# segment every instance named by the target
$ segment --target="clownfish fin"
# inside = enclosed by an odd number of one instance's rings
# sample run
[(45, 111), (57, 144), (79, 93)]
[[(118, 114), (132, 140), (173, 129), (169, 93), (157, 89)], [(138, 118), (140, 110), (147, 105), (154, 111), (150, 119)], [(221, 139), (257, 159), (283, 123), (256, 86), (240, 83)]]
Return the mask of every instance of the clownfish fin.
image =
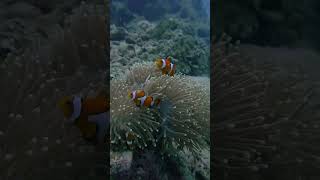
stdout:
[(156, 99), (154, 102), (154, 107), (156, 107), (159, 111), (160, 107), (160, 104), (161, 100), (160, 99)]
[(174, 76), (175, 72), (173, 69), (170, 73), (170, 76)]
[(94, 115), (90, 115), (88, 118), (89, 123), (90, 122), (94, 122), (97, 126), (96, 133), (97, 142), (100, 143), (104, 142), (107, 134), (107, 130), (109, 126), (110, 122), (110, 116), (109, 111), (106, 112)]
[(140, 100), (136, 100), (135, 103), (137, 107), (140, 107), (141, 105), (141, 101)]
[(162, 65), (163, 61), (162, 63), (162, 58), (158, 57), (155, 61), (155, 65), (157, 69), (162, 69)]

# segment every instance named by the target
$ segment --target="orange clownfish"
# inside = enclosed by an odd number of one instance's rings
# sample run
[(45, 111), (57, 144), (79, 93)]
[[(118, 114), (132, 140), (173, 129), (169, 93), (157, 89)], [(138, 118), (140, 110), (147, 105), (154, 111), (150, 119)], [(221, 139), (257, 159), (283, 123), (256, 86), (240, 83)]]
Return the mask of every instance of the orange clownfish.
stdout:
[(136, 104), (139, 107), (143, 106), (149, 108), (157, 107), (159, 108), (160, 103), (160, 99), (155, 99), (151, 96), (145, 96), (141, 98), (138, 98), (138, 100)]
[(136, 103), (134, 104), (137, 104), (139, 100), (137, 99), (145, 96), (145, 92), (142, 90), (134, 90), (136, 91), (129, 92), (128, 96), (130, 96), (128, 97)]
[(58, 102), (58, 106), (62, 111), (67, 121), (72, 123), (79, 128), (82, 135), (86, 140), (95, 142), (99, 143), (105, 141), (107, 130), (109, 123), (109, 110), (110, 108), (109, 101), (106, 96), (97, 96), (93, 98), (84, 98), (76, 96), (73, 97), (69, 96), (65, 96)]
[(176, 65), (172, 63), (171, 58), (169, 57), (164, 58), (166, 59), (158, 58), (155, 62), (155, 63), (157, 67), (157, 68), (161, 70), (163, 75), (166, 75), (167, 74), (171, 76), (174, 76), (176, 69)]
[(129, 93), (129, 97), (133, 100), (136, 105), (136, 106), (140, 107), (143, 106), (149, 108), (160, 107), (160, 99), (155, 99), (151, 96), (146, 96), (146, 93), (142, 90), (137, 90)]

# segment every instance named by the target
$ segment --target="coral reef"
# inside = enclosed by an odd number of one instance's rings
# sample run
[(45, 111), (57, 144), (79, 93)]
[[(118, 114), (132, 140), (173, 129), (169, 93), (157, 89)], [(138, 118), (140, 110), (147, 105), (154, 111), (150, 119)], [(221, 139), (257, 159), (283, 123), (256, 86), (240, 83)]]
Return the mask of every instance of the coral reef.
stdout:
[[(209, 71), (209, 45), (208, 41), (209, 36), (202, 37), (196, 36), (198, 29), (189, 22), (173, 18), (163, 20), (158, 23), (149, 22), (145, 20), (134, 20), (124, 28), (113, 25), (111, 27), (111, 50), (110, 54), (111, 58), (111, 66), (117, 68), (112, 68), (111, 76), (114, 77), (125, 72), (126, 69), (136, 62), (153, 61), (159, 56), (164, 57), (169, 55), (173, 57), (175, 63), (179, 64), (177, 71), (189, 75), (197, 76), (208, 75)], [(210, 31), (206, 28), (205, 30), (204, 25), (199, 27), (202, 34)]]
[[(110, 49), (111, 82), (111, 130), (111, 150), (120, 154), (121, 159), (127, 159), (126, 152), (131, 150), (133, 154), (129, 169), (123, 168), (115, 169), (111, 172), (114, 179), (191, 179), (199, 176), (209, 179), (209, 165), (209, 81), (207, 77), (209, 73), (209, 37), (208, 16), (203, 16), (201, 1), (138, 1), (113, 1), (111, 5), (111, 16)], [(154, 109), (138, 108), (127, 96), (129, 91), (141, 89), (145, 90), (147, 94), (161, 99), (161, 110)], [(152, 63), (156, 58), (170, 56), (177, 67), (178, 74), (173, 77), (161, 76), (161, 72), (157, 71)], [(145, 83), (146, 79), (150, 74), (151, 78)], [(119, 158), (110, 156), (115, 161)], [(207, 76), (201, 78), (192, 76)], [(127, 167), (125, 163), (122, 167)]]
[[(133, 155), (130, 168), (115, 169), (111, 172), (114, 179), (188, 179), (198, 177), (209, 178), (209, 106), (209, 24), (208, 17), (202, 6), (202, 1), (159, 1), (155, 0), (149, 1), (140, 0), (136, 1), (116, 1), (112, 1), (111, 8), (110, 56), (111, 76), (111, 150), (118, 153), (124, 159), (128, 158), (127, 151), (132, 151)], [(128, 97), (128, 92), (143, 88), (147, 94), (161, 99), (160, 111), (156, 109), (138, 108)], [(173, 77), (163, 76), (152, 64), (156, 58), (170, 56), (177, 67), (178, 74)], [(146, 79), (150, 74), (151, 78), (145, 83)], [(116, 161), (116, 157), (110, 158)], [(200, 78), (194, 76), (205, 76)], [(123, 167), (127, 167), (125, 163)]]

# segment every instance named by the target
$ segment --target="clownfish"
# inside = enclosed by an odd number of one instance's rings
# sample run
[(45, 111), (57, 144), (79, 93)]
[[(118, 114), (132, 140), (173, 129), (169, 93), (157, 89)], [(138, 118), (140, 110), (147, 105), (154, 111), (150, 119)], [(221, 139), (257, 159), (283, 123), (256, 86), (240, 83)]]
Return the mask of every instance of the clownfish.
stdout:
[(135, 102), (135, 104), (137, 104), (139, 100), (137, 99), (140, 98), (141, 98), (145, 96), (145, 92), (142, 90), (136, 90), (128, 93), (129, 98)]
[(172, 62), (170, 57), (166, 57), (165, 59), (160, 58), (156, 59), (155, 63), (157, 68), (161, 70), (162, 71), (162, 75), (167, 75), (174, 76), (176, 69), (176, 65), (172, 63)]
[(98, 143), (105, 142), (109, 123), (109, 112), (110, 108), (109, 101), (106, 96), (99, 95), (93, 98), (84, 98), (77, 96), (71, 97), (73, 96), (68, 96), (64, 97), (58, 102), (58, 106), (62, 111), (65, 117), (69, 123), (73, 123), (80, 131), (84, 139), (93, 142)]
[(159, 109), (160, 101), (161, 103), (160, 99), (155, 99), (151, 96), (146, 96), (146, 93), (142, 90), (135, 90), (137, 91), (129, 92), (129, 97), (133, 100), (136, 105), (136, 106), (140, 107), (143, 106), (149, 108), (151, 108), (158, 107)]

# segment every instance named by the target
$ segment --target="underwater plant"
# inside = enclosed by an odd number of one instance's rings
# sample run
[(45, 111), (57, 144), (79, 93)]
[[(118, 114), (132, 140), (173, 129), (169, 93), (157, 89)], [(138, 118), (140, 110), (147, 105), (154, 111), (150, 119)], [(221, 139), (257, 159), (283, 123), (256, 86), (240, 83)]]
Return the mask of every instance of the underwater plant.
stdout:
[[(181, 74), (173, 76), (162, 76), (160, 72), (155, 71), (154, 65), (150, 63), (140, 63), (134, 65), (125, 75), (112, 79), (111, 82), (110, 92), (111, 102), (110, 106), (111, 114), (110, 134), (111, 142), (111, 151), (117, 151), (132, 150), (135, 156), (142, 152), (150, 152), (155, 151), (158, 156), (164, 158), (177, 156), (180, 152), (188, 151), (199, 156), (199, 152), (209, 148), (209, 91), (208, 84), (201, 84), (189, 77)], [(138, 89), (143, 89), (147, 95), (153, 96), (161, 99), (160, 109), (154, 109), (137, 107), (127, 95), (129, 91), (137, 90)], [(149, 75), (152, 77), (146, 81)]]

